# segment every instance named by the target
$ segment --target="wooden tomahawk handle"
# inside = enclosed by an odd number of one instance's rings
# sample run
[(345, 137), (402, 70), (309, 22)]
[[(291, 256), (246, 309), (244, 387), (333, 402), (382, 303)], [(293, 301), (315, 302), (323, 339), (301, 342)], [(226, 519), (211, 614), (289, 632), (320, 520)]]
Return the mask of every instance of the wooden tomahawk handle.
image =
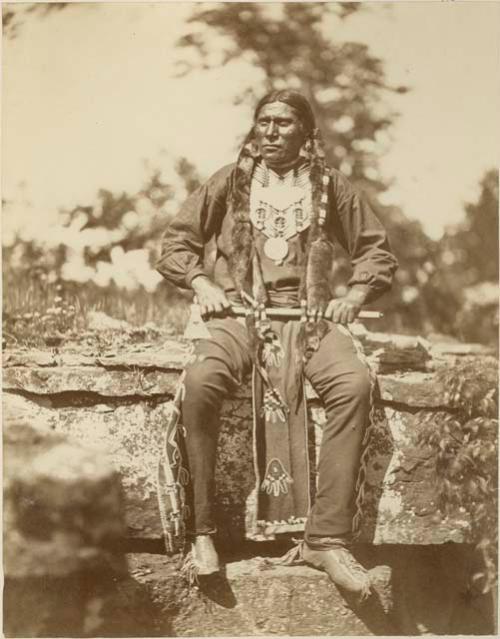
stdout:
[[(300, 319), (302, 312), (300, 308), (267, 308), (265, 312), (269, 318), (282, 319)], [(361, 310), (357, 317), (360, 319), (379, 319), (383, 317), (383, 313), (377, 311)], [(237, 316), (245, 316), (249, 311), (243, 306), (231, 306), (232, 313)]]

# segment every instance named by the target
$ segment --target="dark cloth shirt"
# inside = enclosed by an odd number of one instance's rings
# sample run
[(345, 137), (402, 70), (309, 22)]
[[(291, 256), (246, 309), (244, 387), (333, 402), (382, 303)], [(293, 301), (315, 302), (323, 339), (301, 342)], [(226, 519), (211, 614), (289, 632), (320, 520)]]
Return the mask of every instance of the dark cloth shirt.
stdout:
[[(227, 214), (227, 201), (230, 196), (229, 184), (235, 165), (231, 164), (217, 171), (209, 180), (190, 195), (175, 218), (170, 222), (162, 238), (161, 253), (156, 268), (168, 281), (182, 288), (189, 288), (195, 276), (206, 275), (204, 264), (204, 247), (211, 238), (215, 236), (216, 250), (213, 280), (225, 290), (229, 298), (234, 297), (235, 289), (227, 264), (227, 256), (231, 246), (233, 222), (232, 216)], [(390, 287), (397, 262), (390, 249), (385, 230), (371, 209), (357, 194), (347, 179), (337, 170), (331, 169), (329, 189), (329, 208), (326, 224), (327, 233), (332, 244), (338, 242), (349, 254), (353, 270), (348, 285), (367, 292), (367, 301), (373, 301)], [(278, 265), (266, 256), (262, 249), (266, 237), (254, 228), (254, 241), (261, 259), (264, 281), (272, 302), (278, 305), (298, 302), (296, 297), (303, 266), (303, 255), (306, 245), (308, 228), (288, 241), (288, 254), (282, 264)]]

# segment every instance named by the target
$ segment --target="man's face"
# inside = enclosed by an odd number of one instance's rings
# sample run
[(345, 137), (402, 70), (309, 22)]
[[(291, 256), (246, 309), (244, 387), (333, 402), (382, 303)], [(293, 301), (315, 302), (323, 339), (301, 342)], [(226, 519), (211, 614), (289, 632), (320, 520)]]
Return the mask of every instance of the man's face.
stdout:
[(293, 108), (287, 104), (280, 102), (273, 102), (263, 106), (258, 115), (254, 128), (257, 145), (262, 156), (268, 166), (278, 168), (292, 162), (298, 155), (305, 138), (302, 125)]

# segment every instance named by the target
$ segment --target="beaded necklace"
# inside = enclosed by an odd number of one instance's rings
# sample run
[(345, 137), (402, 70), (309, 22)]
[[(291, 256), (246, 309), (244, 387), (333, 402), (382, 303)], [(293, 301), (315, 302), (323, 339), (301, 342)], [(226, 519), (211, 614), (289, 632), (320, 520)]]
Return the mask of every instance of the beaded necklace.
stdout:
[(255, 229), (263, 233), (267, 238), (263, 247), (265, 255), (277, 264), (282, 264), (288, 253), (288, 241), (310, 226), (312, 214), (312, 190), (309, 175), (309, 166), (304, 164), (299, 167), (295, 167), (282, 176), (278, 175), (260, 162), (255, 168), (252, 178), (250, 197), (250, 219)]

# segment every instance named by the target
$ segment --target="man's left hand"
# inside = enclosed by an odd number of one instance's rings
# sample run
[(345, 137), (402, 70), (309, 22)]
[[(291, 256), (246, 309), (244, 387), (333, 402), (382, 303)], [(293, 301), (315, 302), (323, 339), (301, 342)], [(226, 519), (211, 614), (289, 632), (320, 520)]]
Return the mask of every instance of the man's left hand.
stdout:
[(330, 319), (335, 323), (339, 323), (345, 325), (354, 322), (359, 313), (366, 299), (366, 295), (363, 291), (352, 289), (343, 297), (334, 299), (330, 301), (324, 314), (325, 318)]

